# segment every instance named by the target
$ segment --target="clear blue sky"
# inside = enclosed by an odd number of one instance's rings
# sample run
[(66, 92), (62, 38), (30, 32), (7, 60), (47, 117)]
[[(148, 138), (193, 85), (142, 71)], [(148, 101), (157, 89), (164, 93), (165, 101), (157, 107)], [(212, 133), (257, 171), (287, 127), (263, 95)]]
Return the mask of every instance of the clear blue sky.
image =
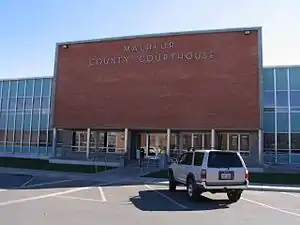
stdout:
[(233, 0), (122, 0), (115, 1), (107, 0), (51, 0), (47, 1), (37, 0), (0, 0), (0, 78), (32, 77), (41, 76), (52, 76), (53, 72), (54, 51), (56, 42), (117, 36), (178, 31), (224, 28), (258, 26), (263, 26), (263, 55), (264, 65), (300, 65), (300, 0), (253, 0), (249, 1)]

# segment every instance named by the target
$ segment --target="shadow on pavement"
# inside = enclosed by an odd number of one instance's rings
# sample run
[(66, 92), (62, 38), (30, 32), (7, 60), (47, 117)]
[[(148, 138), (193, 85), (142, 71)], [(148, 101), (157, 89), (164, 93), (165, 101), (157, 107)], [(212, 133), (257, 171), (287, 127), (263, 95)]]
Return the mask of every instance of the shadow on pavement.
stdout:
[[(187, 199), (186, 192), (184, 190), (171, 193), (167, 190), (146, 190), (142, 191), (139, 191), (139, 195), (134, 197), (130, 198), (130, 202), (138, 209), (144, 211), (204, 211), (229, 208), (230, 203), (229, 200), (215, 199), (211, 199), (202, 195), (195, 201), (191, 201)], [(158, 192), (167, 197), (171, 199), (168, 199), (158, 194)]]

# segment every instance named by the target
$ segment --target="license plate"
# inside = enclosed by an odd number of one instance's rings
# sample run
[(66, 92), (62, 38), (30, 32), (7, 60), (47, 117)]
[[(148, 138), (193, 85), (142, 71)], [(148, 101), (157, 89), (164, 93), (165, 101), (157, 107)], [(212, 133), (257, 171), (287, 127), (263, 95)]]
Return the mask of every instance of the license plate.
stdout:
[(219, 179), (222, 180), (232, 180), (233, 178), (233, 172), (219, 172)]

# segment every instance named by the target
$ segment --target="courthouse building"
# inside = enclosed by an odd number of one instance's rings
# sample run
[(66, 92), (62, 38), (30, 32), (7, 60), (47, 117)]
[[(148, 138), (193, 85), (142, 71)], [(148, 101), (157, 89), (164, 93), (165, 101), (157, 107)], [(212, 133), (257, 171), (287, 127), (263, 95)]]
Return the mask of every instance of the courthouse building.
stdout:
[(196, 149), (211, 149), (232, 150), (241, 152), (249, 167), (275, 163), (288, 164), (300, 163), (300, 66), (274, 67), (263, 68), (261, 28), (230, 29), (159, 34), (61, 43), (57, 44), (56, 49), (54, 76), (29, 79), (9, 80), (1, 80), (0, 149), (0, 157), (46, 158), (54, 162), (62, 161), (73, 163), (97, 163), (106, 160), (115, 165), (124, 165), (124, 160), (129, 161), (136, 158), (136, 148), (145, 147), (147, 156), (157, 153), (165, 153), (176, 158), (182, 151), (192, 147)]

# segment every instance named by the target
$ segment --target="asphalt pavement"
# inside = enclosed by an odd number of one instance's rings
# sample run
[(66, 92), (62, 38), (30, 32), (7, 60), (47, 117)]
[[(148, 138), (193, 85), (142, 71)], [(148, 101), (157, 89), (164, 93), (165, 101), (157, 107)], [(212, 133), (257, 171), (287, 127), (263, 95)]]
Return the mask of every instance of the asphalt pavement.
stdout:
[(109, 225), (122, 224), (126, 225), (137, 224), (164, 224), (181, 225), (185, 223), (191, 224), (216, 224), (255, 225), (259, 224), (270, 225), (280, 225), (284, 224), (295, 225), (300, 225), (300, 193), (262, 191), (245, 191), (240, 201), (230, 205), (225, 194), (214, 194), (204, 193), (197, 201), (192, 202), (187, 199), (185, 188), (181, 187), (175, 193), (170, 193), (166, 185), (157, 183), (132, 184), (128, 182), (107, 183), (83, 180), (60, 179), (43, 177), (36, 177), (24, 175), (12, 175), (0, 174), (0, 212), (1, 224), (6, 225), (49, 225), (104, 224)]

